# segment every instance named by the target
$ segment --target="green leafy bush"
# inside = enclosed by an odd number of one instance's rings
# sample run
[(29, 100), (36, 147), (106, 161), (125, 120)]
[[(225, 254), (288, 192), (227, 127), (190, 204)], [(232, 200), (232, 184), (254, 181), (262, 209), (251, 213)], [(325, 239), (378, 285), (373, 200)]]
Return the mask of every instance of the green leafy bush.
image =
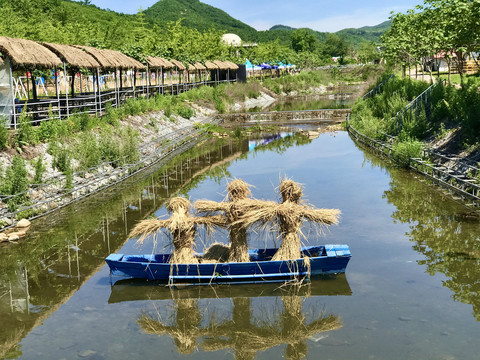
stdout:
[(395, 161), (399, 163), (400, 166), (407, 168), (409, 167), (411, 158), (417, 158), (421, 157), (422, 152), (423, 148), (423, 144), (418, 141), (410, 139), (405, 139), (407, 140), (396, 142), (393, 146), (393, 157)]
[(3, 117), (0, 117), (0, 150), (6, 148), (8, 142), (9, 132), (7, 126), (7, 119)]
[(33, 184), (41, 184), (43, 181), (43, 175), (46, 169), (46, 168), (43, 162), (43, 157), (41, 156), (34, 162), (35, 176), (34, 174)]

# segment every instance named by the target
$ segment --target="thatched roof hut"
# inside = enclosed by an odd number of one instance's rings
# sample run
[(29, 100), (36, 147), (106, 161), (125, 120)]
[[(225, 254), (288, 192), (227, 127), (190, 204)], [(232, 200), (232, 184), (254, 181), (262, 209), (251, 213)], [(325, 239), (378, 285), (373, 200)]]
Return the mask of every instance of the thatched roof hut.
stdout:
[(229, 70), (237, 70), (239, 69), (238, 65), (237, 65), (234, 63), (230, 61), (224, 61), (225, 65), (228, 66)]
[(197, 62), (193, 65), (197, 68), (195, 69), (202, 71), (207, 69), (206, 67), (199, 62)]
[(210, 61), (206, 61), (205, 64), (206, 69), (211, 70), (216, 70), (220, 68), (214, 63)]
[(183, 71), (187, 69), (186, 68), (183, 64), (183, 63), (177, 60), (173, 59), (171, 59), (170, 62), (175, 66), (176, 66), (179, 71)]
[(229, 68), (224, 62), (219, 60), (215, 60), (214, 63), (215, 64), (217, 65), (220, 70), (228, 70)]
[(194, 72), (198, 70), (195, 65), (191, 64), (189, 64), (188, 67), (188, 71), (190, 72)]
[(149, 56), (146, 60), (150, 68), (155, 69), (163, 68), (164, 69), (170, 69), (175, 67), (176, 66), (169, 61), (163, 58), (159, 57), (155, 57)]
[(118, 69), (144, 69), (145, 65), (134, 59), (120, 52), (114, 50), (104, 49), (98, 49), (93, 47), (83, 46), (76, 46), (77, 48), (82, 49), (88, 53), (96, 59), (100, 64), (103, 68)]
[(0, 37), (0, 52), (4, 55), (9, 57), (12, 61), (14, 66), (25, 68), (39, 67), (46, 68), (51, 68), (62, 65), (60, 58), (47, 48), (31, 40), (20, 39), (7, 37)]
[(48, 43), (40, 43), (46, 47), (57, 55), (67, 63), (75, 67), (80, 68), (102, 68), (101, 64), (91, 55), (85, 51), (76, 47), (69, 45), (58, 44)]

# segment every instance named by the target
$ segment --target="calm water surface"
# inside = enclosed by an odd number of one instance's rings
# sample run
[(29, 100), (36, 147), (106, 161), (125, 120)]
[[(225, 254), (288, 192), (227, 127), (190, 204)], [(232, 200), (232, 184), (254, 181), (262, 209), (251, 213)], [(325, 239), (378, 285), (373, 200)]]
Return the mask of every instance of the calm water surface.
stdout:
[[(324, 134), (313, 140), (297, 135), (278, 139), (262, 146), (260, 141), (208, 141), (161, 168), (110, 191), (35, 222), (32, 234), (18, 245), (0, 248), (0, 358), (43, 359), (130, 359), (147, 358), (274, 359), (278, 358), (341, 359), (478, 359), (480, 352), (480, 262), (479, 221), (466, 209), (404, 171), (390, 167), (358, 148), (344, 131), (334, 134)], [(186, 289), (171, 291), (155, 284), (111, 278), (103, 259), (111, 252), (144, 253), (153, 251), (150, 241), (139, 249), (133, 240), (126, 241), (126, 234), (139, 219), (166, 214), (164, 204), (169, 195), (184, 194), (193, 201), (204, 198), (220, 201), (225, 197), (226, 178), (239, 177), (254, 185), (253, 194), (256, 198), (277, 199), (275, 191), (280, 177), (285, 175), (305, 185), (305, 195), (308, 201), (318, 207), (342, 209), (342, 220), (322, 237), (308, 232), (310, 243), (345, 243), (351, 245), (352, 257), (345, 275), (315, 280), (301, 289), (262, 285)], [(273, 245), (272, 237), (260, 234), (250, 236), (251, 247)], [(202, 235), (198, 242), (200, 248), (212, 241)], [(226, 241), (226, 233), (216, 232), (215, 240)]]

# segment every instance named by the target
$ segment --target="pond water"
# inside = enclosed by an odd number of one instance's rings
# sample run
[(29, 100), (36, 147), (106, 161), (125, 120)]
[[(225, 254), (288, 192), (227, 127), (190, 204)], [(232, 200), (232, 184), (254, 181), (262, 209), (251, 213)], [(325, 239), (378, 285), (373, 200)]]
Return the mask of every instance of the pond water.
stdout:
[[(208, 140), (167, 164), (51, 216), (43, 218), (34, 224), (31, 235), (19, 244), (0, 249), (0, 358), (43, 359), (129, 359), (146, 358), (275, 359), (279, 358), (342, 359), (476, 359), (480, 351), (480, 261), (480, 221), (465, 208), (409, 173), (392, 167), (359, 148), (344, 131), (309, 139), (304, 136), (284, 134), (276, 139)], [(284, 175), (304, 184), (306, 200), (317, 207), (342, 209), (342, 221), (321, 236), (305, 230), (310, 243), (350, 244), (352, 256), (345, 275), (313, 279), (310, 285), (299, 288), (270, 285), (199, 287), (172, 291), (156, 284), (111, 278), (103, 259), (111, 252), (138, 254), (152, 252), (152, 242), (147, 240), (140, 249), (134, 239), (126, 241), (126, 234), (139, 219), (166, 214), (164, 203), (171, 195), (186, 195), (193, 201), (200, 199), (223, 200), (227, 178), (240, 177), (255, 187), (251, 190), (256, 198), (277, 199), (276, 188)], [(272, 237), (264, 234), (250, 234), (251, 248), (274, 244)], [(214, 241), (201, 235), (199, 247)], [(219, 231), (214, 238), (226, 242), (227, 235)]]

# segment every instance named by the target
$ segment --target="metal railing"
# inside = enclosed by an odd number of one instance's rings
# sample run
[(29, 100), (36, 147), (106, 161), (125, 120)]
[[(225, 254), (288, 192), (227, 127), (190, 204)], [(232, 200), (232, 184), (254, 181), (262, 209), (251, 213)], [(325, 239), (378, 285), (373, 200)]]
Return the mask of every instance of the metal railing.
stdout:
[(128, 99), (135, 98), (148, 98), (152, 96), (163, 94), (178, 95), (192, 89), (204, 86), (216, 86), (223, 83), (234, 83), (237, 79), (229, 79), (225, 80), (212, 80), (200, 81), (189, 83), (177, 83), (157, 85), (144, 85), (90, 92), (81, 92), (72, 97), (70, 94), (64, 94), (53, 97), (40, 97), (36, 100), (17, 100), (11, 114), (9, 122), (6, 125), (10, 128), (17, 129), (20, 121), (26, 118), (33, 125), (39, 125), (42, 121), (46, 121), (54, 119), (66, 119), (75, 114), (85, 114), (101, 116), (105, 114), (107, 106), (116, 107), (126, 103)]
[(388, 78), (384, 80), (368, 92), (361, 98), (364, 100), (374, 96), (382, 92), (385, 86), (390, 80), (394, 80), (395, 78), (395, 74), (391, 74)]
[(429, 117), (431, 112), (431, 97), (436, 88), (445, 84), (446, 84), (446, 80), (440, 80), (430, 86), (407, 105), (398, 112), (395, 117), (397, 134), (400, 133), (403, 126), (403, 122), (406, 116), (418, 116), (419, 112), (423, 109), (427, 117)]

